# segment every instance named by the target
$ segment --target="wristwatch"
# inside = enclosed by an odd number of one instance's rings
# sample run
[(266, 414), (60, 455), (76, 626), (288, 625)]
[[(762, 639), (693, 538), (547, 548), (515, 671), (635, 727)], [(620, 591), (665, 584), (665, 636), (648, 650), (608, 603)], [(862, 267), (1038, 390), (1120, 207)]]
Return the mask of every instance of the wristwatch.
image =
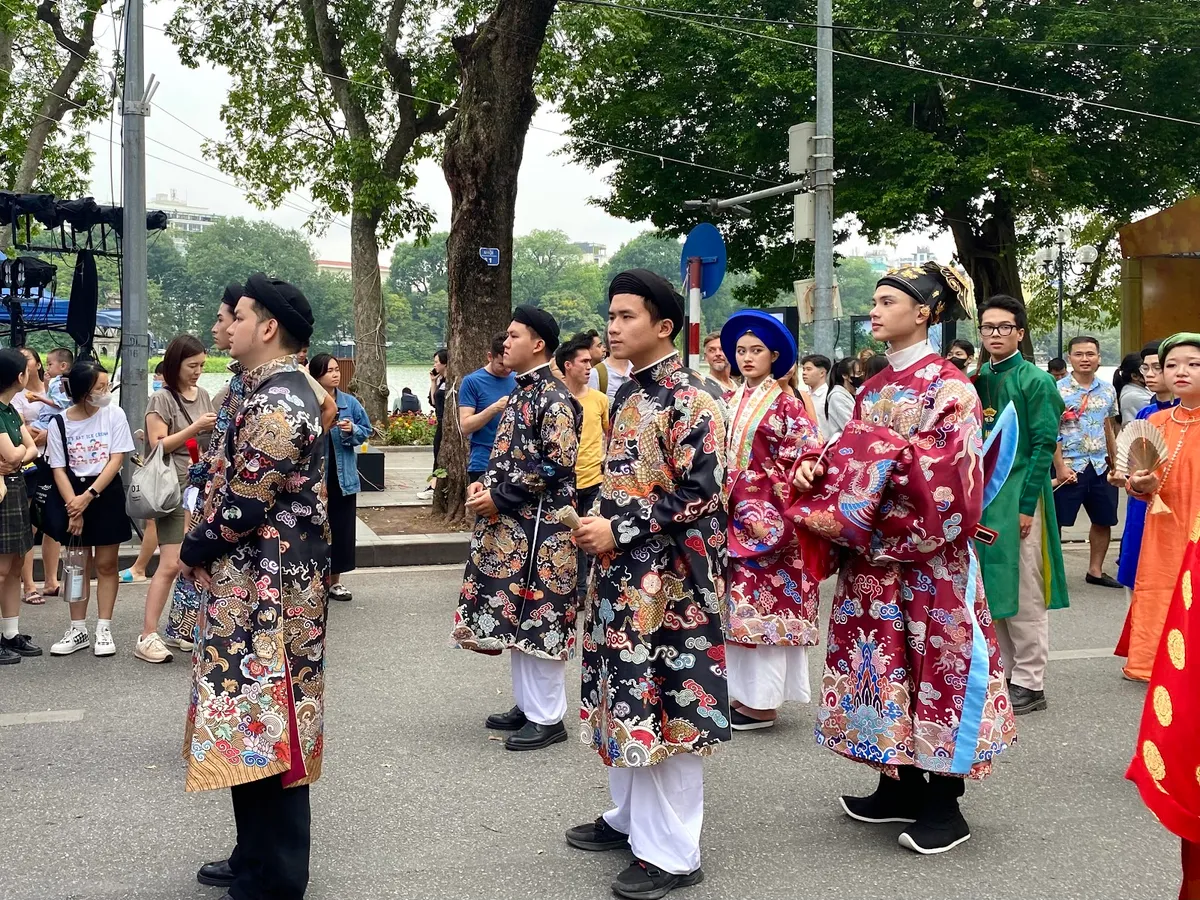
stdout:
[(95, 498), (99, 499), (101, 495), (91, 485), (87, 489), (87, 493), (91, 494)]

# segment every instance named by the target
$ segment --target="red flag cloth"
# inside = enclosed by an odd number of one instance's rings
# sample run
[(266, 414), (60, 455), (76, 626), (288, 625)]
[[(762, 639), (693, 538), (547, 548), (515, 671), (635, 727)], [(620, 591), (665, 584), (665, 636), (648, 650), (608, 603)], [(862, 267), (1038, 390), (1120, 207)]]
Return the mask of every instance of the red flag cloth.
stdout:
[(1200, 742), (1196, 738), (1196, 723), (1200, 721), (1200, 609), (1193, 609), (1193, 583), (1200, 583), (1200, 517), (1192, 528), (1151, 675), (1133, 759), (1125, 776), (1137, 785), (1143, 801), (1166, 828), (1187, 842), (1200, 843)]

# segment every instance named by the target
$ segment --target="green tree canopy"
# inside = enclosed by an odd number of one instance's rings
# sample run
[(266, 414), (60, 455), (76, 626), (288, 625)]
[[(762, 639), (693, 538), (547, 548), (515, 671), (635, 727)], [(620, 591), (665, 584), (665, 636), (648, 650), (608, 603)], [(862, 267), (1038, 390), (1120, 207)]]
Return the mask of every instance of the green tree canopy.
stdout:
[(104, 4), (102, 0), (40, 0), (3, 0), (0, 4), (0, 186), (19, 192), (50, 192), (67, 199), (79, 196), (86, 189), (92, 156), (87, 143), (86, 127), (108, 113), (107, 79), (100, 69), (95, 43), (96, 18)]
[[(979, 8), (962, 0), (839, 0), (835, 7), (835, 49), (897, 65), (841, 54), (835, 61), (836, 212), (856, 214), (870, 240), (889, 230), (949, 230), (979, 293), (1021, 293), (1019, 258), (1063, 212), (1084, 208), (1123, 222), (1139, 210), (1170, 204), (1200, 181), (1200, 127), (1086, 105), (1107, 104), (1200, 121), (1200, 94), (1179, 87), (1200, 83), (1200, 21), (1186, 0), (1099, 0), (1073, 5), (991, 0)], [(649, 219), (667, 233), (682, 233), (697, 219), (681, 207), (682, 199), (723, 196), (793, 179), (786, 171), (787, 128), (814, 117), (813, 53), (815, 28), (777, 22), (804, 17), (790, 0), (673, 0), (644, 6), (775, 20), (776, 24), (654, 15), (592, 8), (575, 15), (580, 57), (575, 80), (565, 91), (562, 108), (572, 121), (575, 158), (596, 167), (616, 162), (605, 209), (630, 220)], [(752, 292), (761, 303), (811, 271), (810, 247), (793, 245), (791, 208), (784, 200), (754, 203), (751, 219), (722, 219), (733, 267), (758, 273)], [(911, 66), (1020, 87), (1024, 93), (915, 70)], [(740, 173), (741, 177), (659, 161), (659, 154)], [(630, 155), (610, 145), (629, 145), (631, 134), (647, 156)]]

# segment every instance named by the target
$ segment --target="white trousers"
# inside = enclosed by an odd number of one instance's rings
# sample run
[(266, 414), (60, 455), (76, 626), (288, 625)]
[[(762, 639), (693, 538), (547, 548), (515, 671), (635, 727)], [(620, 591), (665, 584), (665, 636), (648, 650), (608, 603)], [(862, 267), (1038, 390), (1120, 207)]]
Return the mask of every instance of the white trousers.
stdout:
[(1044, 690), (1044, 676), (1049, 654), (1048, 615), (1042, 555), (1042, 515), (1039, 507), (1029, 536), (1021, 541), (1018, 607), (1015, 616), (993, 620), (1001, 655), (1007, 675), (1014, 685), (1037, 691)]
[(567, 702), (565, 685), (566, 679), (566, 662), (535, 657), (513, 649), (511, 654), (513, 693), (516, 705), (525, 715), (527, 719), (537, 724), (550, 725), (561, 722), (566, 712)]
[(729, 697), (751, 708), (761, 710), (777, 710), (785, 701), (810, 702), (811, 696), (806, 647), (760, 645), (752, 649), (732, 643), (726, 643), (726, 659)]
[(629, 835), (631, 850), (636, 857), (669, 873), (679, 875), (690, 873), (700, 866), (700, 837), (703, 820), (703, 759), (693, 754), (679, 752), (654, 766), (609, 769), (610, 794), (616, 807), (603, 815), (612, 828)]

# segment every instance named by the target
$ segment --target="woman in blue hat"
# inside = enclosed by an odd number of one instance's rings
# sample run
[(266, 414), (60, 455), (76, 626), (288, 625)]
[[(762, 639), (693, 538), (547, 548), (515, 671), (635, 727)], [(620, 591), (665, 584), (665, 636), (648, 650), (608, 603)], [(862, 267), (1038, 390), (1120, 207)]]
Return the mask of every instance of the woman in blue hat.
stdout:
[[(745, 379), (730, 398), (726, 480), (729, 496), (730, 595), (726, 624), (726, 658), (733, 730), (770, 729), (775, 723), (778, 709), (785, 700), (810, 701), (807, 648), (819, 644), (818, 612), (820, 579), (829, 569), (827, 548), (796, 529), (783, 513), (792, 501), (792, 470), (802, 454), (822, 448), (816, 424), (800, 398), (783, 391), (781, 379), (794, 367), (798, 351), (793, 337), (779, 320), (757, 309), (735, 313), (721, 330), (721, 345), (734, 373)], [(814, 567), (807, 555), (826, 558), (826, 565)]]

